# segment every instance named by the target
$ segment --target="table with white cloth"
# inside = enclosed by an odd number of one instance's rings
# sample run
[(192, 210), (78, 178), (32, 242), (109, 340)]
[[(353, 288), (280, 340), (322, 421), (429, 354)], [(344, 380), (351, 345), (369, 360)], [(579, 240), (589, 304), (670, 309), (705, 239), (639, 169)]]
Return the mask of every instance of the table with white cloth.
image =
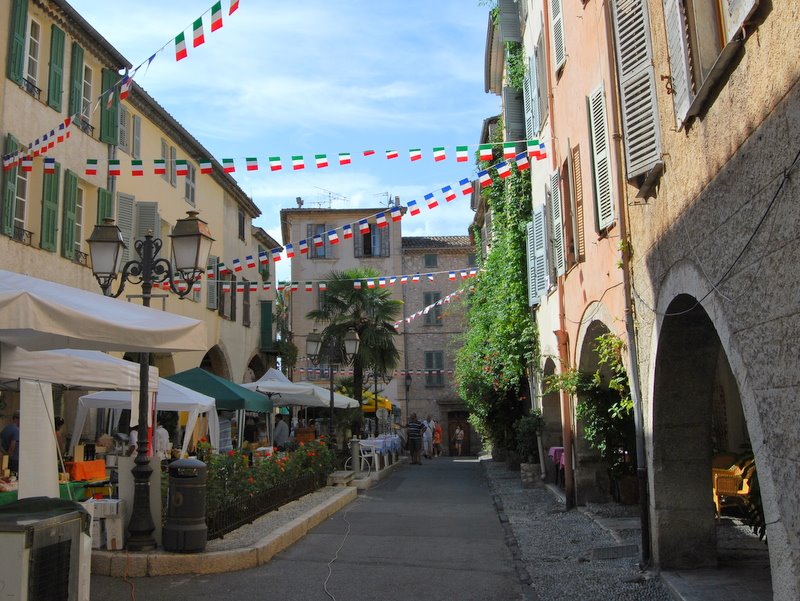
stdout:
[(399, 435), (381, 435), (376, 438), (369, 438), (360, 440), (359, 442), (362, 448), (369, 449), (373, 451), (376, 455), (375, 467), (378, 471), (380, 462), (378, 459), (378, 455), (384, 456), (384, 466), (388, 465), (385, 457), (391, 455), (393, 460), (395, 455), (399, 454), (401, 450), (401, 441)]

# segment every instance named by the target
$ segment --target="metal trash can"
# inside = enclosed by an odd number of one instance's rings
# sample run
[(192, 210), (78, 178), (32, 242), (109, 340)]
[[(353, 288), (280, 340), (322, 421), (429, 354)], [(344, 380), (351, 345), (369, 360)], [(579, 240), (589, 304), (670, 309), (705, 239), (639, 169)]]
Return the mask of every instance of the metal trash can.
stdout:
[(206, 495), (207, 467), (205, 463), (195, 459), (180, 459), (169, 464), (169, 480), (168, 503), (166, 521), (162, 535), (162, 542), (165, 550), (173, 552), (187, 553), (200, 552), (206, 547), (207, 537), (206, 512)]

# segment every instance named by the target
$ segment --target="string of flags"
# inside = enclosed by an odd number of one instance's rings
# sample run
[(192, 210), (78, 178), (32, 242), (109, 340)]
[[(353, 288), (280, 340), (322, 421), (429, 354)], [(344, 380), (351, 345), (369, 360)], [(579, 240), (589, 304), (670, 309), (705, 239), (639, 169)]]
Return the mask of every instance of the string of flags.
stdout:
[[(404, 377), (408, 375), (412, 376), (441, 375), (453, 376), (453, 370), (433, 369), (421, 369), (413, 370), (397, 369), (390, 372), (393, 377)], [(329, 373), (328, 368), (316, 367), (293, 367), (294, 373), (305, 374), (308, 376), (325, 376)], [(353, 376), (355, 371), (351, 368), (345, 368), (334, 366), (333, 371), (334, 375), (341, 376)], [(299, 357), (298, 362), (310, 362), (309, 357)]]

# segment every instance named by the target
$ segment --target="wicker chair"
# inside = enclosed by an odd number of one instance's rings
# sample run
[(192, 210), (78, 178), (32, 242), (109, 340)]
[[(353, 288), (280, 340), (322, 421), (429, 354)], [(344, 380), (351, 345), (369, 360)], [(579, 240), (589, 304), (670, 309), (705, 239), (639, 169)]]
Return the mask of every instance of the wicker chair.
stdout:
[(744, 499), (750, 494), (750, 479), (755, 471), (755, 461), (751, 459), (740, 465), (734, 465), (726, 469), (718, 468), (712, 468), (713, 490), (713, 497), (717, 518), (721, 515), (722, 510), (727, 507), (742, 507)]

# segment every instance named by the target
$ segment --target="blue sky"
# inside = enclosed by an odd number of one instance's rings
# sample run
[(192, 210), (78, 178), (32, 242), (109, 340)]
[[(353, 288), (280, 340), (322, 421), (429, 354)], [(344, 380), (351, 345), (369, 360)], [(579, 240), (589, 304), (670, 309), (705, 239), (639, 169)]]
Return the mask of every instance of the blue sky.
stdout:
[[(474, 164), (455, 162), (455, 145), (469, 145), (471, 156), (477, 145), (483, 119), (499, 112), (500, 98), (484, 92), (484, 50), (488, 13), (476, 0), (346, 0), (339, 2), (312, 0), (296, 3), (241, 0), (239, 11), (228, 17), (228, 0), (223, 0), (224, 27), (211, 34), (209, 13), (203, 15), (206, 43), (195, 50), (191, 45), (191, 23), (213, 5), (213, 0), (116, 0), (69, 0), (72, 5), (135, 66), (170, 41), (146, 71), (138, 72), (135, 79), (218, 159), (237, 157), (236, 179), (263, 212), (256, 222), (280, 242), (279, 209), (296, 206), (295, 197), (302, 196), (307, 206), (357, 207), (385, 205), (387, 196), (400, 196), (402, 204), (474, 175)], [(403, 221), (403, 235), (464, 235), (473, 215), (465, 196)], [(181, 30), (186, 32), (189, 58), (175, 63), (173, 39)], [(287, 168), (292, 154), (306, 156), (306, 170), (297, 172)], [(261, 170), (249, 174), (244, 171), (244, 156), (258, 156)], [(271, 173), (266, 162), (271, 154), (283, 158), (284, 171)], [(314, 167), (313, 154), (327, 153), (331, 166), (323, 170)], [(432, 147), (446, 146), (447, 161), (433, 163)], [(338, 152), (352, 152), (353, 163), (345, 168), (338, 165)], [(424, 159), (410, 163), (407, 150), (420, 147)], [(385, 150), (398, 149), (399, 159), (386, 160)], [(361, 157), (364, 149), (377, 150), (374, 157)]]

